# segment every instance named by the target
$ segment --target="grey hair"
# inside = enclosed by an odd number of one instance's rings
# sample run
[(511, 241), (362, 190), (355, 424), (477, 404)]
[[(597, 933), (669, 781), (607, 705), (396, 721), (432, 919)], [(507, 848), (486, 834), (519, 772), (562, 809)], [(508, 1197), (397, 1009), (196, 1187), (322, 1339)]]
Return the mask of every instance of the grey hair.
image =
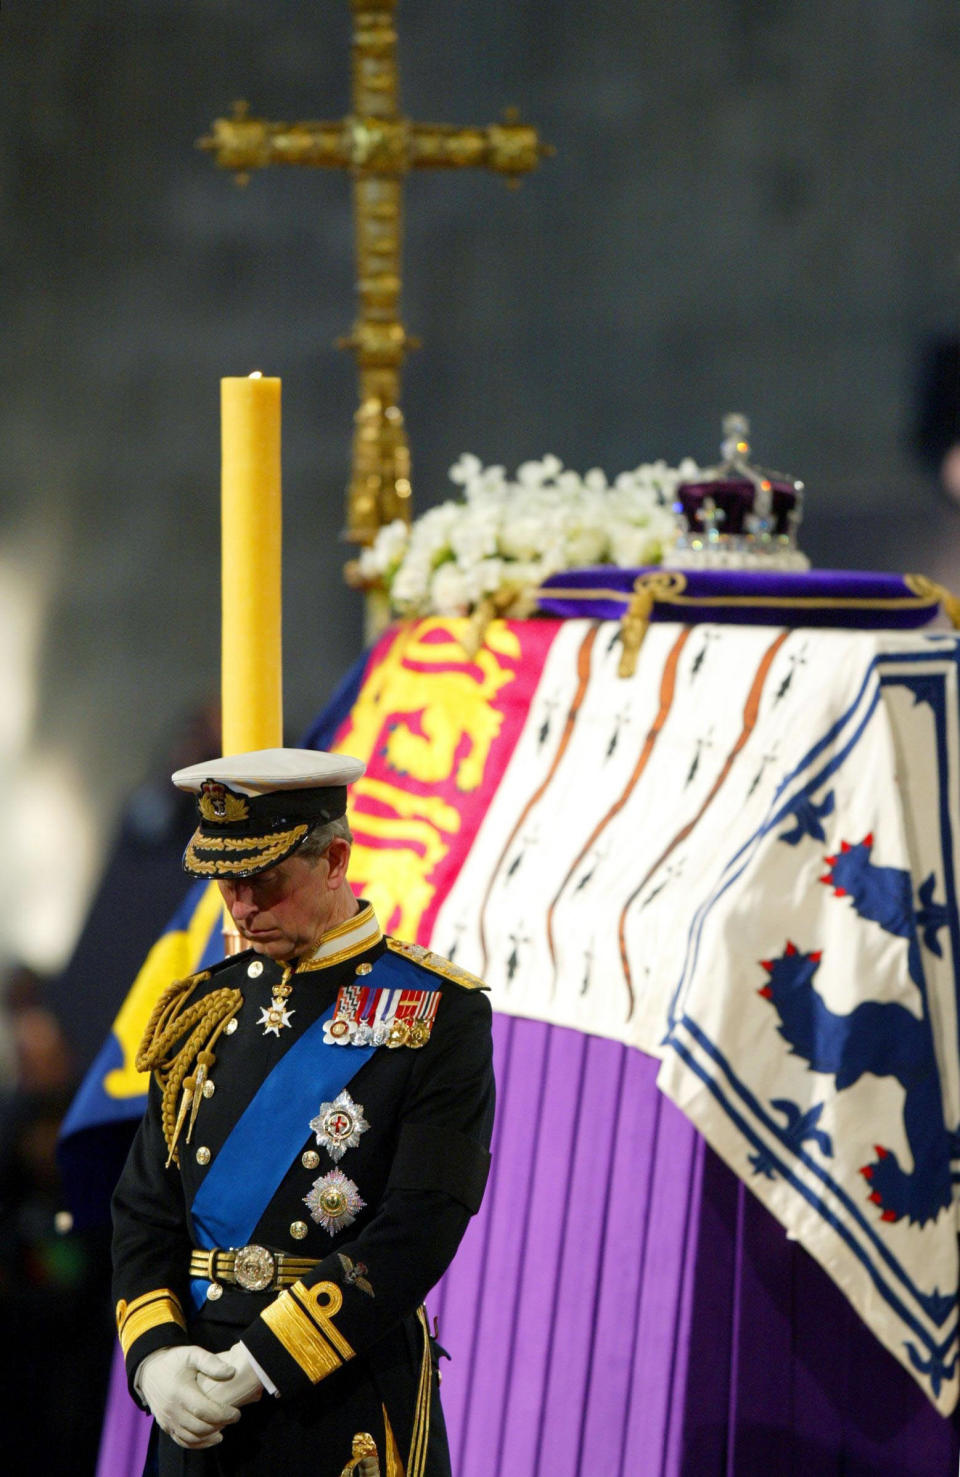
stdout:
[(349, 844), (353, 844), (353, 836), (345, 815), (318, 825), (311, 830), (294, 854), (310, 861), (314, 861), (322, 855), (334, 839), (343, 839)]

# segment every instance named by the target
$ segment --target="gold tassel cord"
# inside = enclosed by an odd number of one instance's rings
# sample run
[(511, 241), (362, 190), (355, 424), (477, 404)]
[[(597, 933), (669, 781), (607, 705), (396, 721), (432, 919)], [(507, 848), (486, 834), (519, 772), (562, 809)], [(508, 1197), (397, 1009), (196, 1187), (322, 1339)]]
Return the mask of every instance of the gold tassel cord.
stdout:
[(621, 632), (622, 650), (617, 673), (622, 679), (634, 676), (638, 656), (656, 603), (672, 601), (686, 586), (685, 577), (677, 571), (659, 571), (652, 574), (642, 575), (637, 578), (628, 607), (621, 620)]
[(177, 1145), (189, 1112), (188, 1142), (202, 1098), (202, 1086), (215, 1060), (212, 1048), (223, 1031), (242, 1005), (244, 998), (238, 989), (220, 988), (192, 1003), (187, 1003), (196, 987), (210, 977), (206, 973), (175, 983), (159, 998), (135, 1059), (138, 1071), (154, 1071), (162, 1093), (161, 1121), (168, 1152), (167, 1165), (178, 1160)]
[(513, 585), (505, 585), (494, 593), (486, 597), (475, 607), (459, 640), (460, 645), (469, 660), (473, 660), (483, 645), (489, 625), (496, 619), (527, 619), (537, 610), (536, 588)]
[(904, 576), (905, 582), (914, 593), (922, 598), (937, 600), (954, 629), (960, 629), (960, 600), (942, 585), (922, 575), (909, 574)]
[(137, 1055), (135, 1063), (139, 1071), (150, 1070), (162, 1053), (183, 1032), (171, 1033), (171, 1022), (184, 1007), (190, 996), (199, 985), (209, 979), (209, 972), (204, 971), (187, 978), (173, 981), (160, 995), (150, 1015)]
[(172, 1135), (168, 1141), (169, 1152), (165, 1164), (165, 1168), (169, 1168), (174, 1159), (178, 1160), (177, 1147), (178, 1140), (193, 1096), (192, 1087), (192, 1078), (187, 1078), (184, 1086), (184, 1090)]
[[(198, 1053), (196, 1070), (194, 1075), (193, 1088), (193, 1099), (186, 1139), (187, 1144), (191, 1142), (193, 1131), (202, 1097), (204, 1084), (216, 1059), (212, 1051), (205, 1049)], [(217, 1029), (216, 1035), (219, 1035), (225, 1021)]]
[(376, 1445), (371, 1435), (367, 1433), (358, 1433), (353, 1437), (351, 1458), (343, 1468), (340, 1477), (376, 1477), (381, 1477), (381, 1472)]

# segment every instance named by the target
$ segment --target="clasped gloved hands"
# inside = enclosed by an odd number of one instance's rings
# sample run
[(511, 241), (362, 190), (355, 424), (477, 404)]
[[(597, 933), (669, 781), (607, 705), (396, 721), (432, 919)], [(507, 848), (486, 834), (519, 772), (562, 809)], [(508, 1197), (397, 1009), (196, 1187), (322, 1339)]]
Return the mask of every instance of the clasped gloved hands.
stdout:
[(137, 1372), (136, 1387), (161, 1428), (180, 1446), (191, 1449), (203, 1449), (222, 1442), (222, 1428), (240, 1419), (239, 1405), (229, 1393), (235, 1388), (237, 1371), (229, 1355), (221, 1357), (194, 1345), (170, 1347), (153, 1352), (142, 1361)]
[(231, 1374), (227, 1380), (210, 1378), (206, 1373), (199, 1373), (197, 1382), (200, 1389), (216, 1401), (228, 1402), (236, 1409), (261, 1398), (265, 1389), (252, 1366), (245, 1346), (238, 1341), (227, 1351), (218, 1356), (220, 1362), (230, 1366)]

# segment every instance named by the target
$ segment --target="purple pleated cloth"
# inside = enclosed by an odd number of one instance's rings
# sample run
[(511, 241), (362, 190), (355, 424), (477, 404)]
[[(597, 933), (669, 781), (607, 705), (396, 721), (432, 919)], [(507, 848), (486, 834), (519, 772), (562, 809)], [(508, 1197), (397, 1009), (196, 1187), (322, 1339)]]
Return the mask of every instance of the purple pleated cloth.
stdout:
[(638, 578), (650, 579), (655, 601), (650, 620), (877, 629), (910, 629), (930, 622), (937, 616), (940, 601), (937, 587), (917, 576), (837, 570), (785, 571), (710, 569), (667, 570), (659, 567), (623, 569), (612, 566), (563, 571), (548, 578), (538, 590), (538, 608), (545, 614), (563, 618), (621, 619)]
[[(538, 1022), (495, 1016), (498, 1104), (491, 1186), (450, 1271), (427, 1302), (452, 1361), (443, 1365), (443, 1396), (455, 1477), (954, 1477), (960, 1453), (956, 1424), (940, 1417), (905, 1370), (875, 1340), (825, 1273), (797, 1246), (655, 1086), (657, 1062), (621, 1044)], [(120, 1373), (112, 1385), (97, 1477), (137, 1477), (145, 1452), (147, 1423), (130, 1401)]]
[(152, 1422), (134, 1403), (128, 1394), (126, 1373), (119, 1345), (115, 1348), (108, 1389), (106, 1416), (98, 1454), (97, 1477), (139, 1477), (145, 1460), (149, 1434)]

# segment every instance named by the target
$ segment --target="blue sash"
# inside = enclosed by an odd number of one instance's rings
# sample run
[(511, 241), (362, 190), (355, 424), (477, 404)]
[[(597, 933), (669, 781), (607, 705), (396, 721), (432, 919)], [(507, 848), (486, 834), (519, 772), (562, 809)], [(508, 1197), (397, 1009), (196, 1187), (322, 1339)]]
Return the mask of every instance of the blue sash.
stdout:
[[(324, 1027), (334, 1016), (335, 1002), (289, 1049), (266, 1078), (228, 1136), (193, 1201), (191, 1213), (197, 1245), (202, 1249), (239, 1247), (249, 1243), (255, 1227), (309, 1134), (309, 1122), (322, 1102), (334, 1099), (379, 1047), (327, 1045), (324, 1040)], [(363, 983), (381, 988), (409, 988), (411, 971), (417, 976), (416, 988), (430, 989), (429, 974), (400, 956), (387, 952), (378, 959)], [(208, 1284), (204, 1279), (194, 1279), (191, 1285), (197, 1307), (203, 1302)]]

